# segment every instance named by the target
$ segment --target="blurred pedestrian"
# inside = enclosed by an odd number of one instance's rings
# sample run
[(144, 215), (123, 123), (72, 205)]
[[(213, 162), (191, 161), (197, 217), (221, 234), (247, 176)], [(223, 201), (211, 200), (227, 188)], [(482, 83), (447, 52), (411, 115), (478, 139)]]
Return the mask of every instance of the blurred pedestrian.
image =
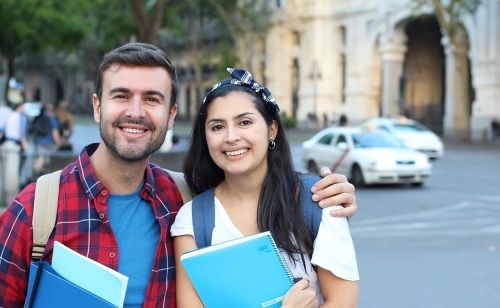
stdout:
[(6, 105), (0, 105), (0, 146), (5, 140), (5, 136), (4, 132), (5, 128), (5, 124), (9, 115), (12, 111), (13, 110)]
[(34, 118), (32, 126), (32, 132), (34, 136), (35, 150), (36, 157), (33, 168), (35, 176), (42, 174), (50, 161), (50, 155), (57, 150), (58, 145), (61, 143), (59, 132), (57, 119), (53, 112), (53, 105), (49, 104), (42, 107), (39, 115)]
[(61, 141), (59, 148), (59, 150), (71, 150), (71, 145), (69, 141), (73, 133), (74, 129), (74, 120), (72, 114), (68, 111), (69, 102), (66, 100), (64, 100), (59, 102), (58, 106), (57, 106), (55, 114), (58, 122), (59, 128), (59, 133)]
[(19, 188), (22, 165), (22, 156), (24, 152), (27, 152), (28, 148), (27, 136), (28, 134), (28, 119), (24, 112), (24, 103), (22, 100), (14, 102), (14, 110), (6, 117), (4, 130), (5, 142), (0, 147), (1, 154), (4, 161), (3, 178), (3, 182), (6, 199), (9, 202), (13, 200)]
[(493, 118), (491, 122), (492, 141), (493, 144), (496, 144), (497, 141), (500, 140), (500, 122), (497, 118)]
[(339, 118), (339, 126), (344, 127), (348, 125), (348, 119), (346, 115), (345, 114), (341, 114)]

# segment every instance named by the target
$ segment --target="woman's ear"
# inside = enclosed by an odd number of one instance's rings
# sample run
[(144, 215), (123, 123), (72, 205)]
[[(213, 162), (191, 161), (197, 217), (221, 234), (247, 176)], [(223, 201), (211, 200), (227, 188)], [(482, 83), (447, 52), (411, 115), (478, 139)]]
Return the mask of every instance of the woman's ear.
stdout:
[(273, 120), (269, 130), (269, 138), (267, 139), (275, 139), (277, 135), (278, 131), (278, 123), (274, 120)]

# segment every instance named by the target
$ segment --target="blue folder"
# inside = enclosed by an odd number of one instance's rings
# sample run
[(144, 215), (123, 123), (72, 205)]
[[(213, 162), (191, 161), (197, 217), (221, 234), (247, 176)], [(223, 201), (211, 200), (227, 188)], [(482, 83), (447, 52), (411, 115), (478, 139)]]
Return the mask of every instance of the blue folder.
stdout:
[[(31, 307), (38, 308), (44, 308), (48, 307), (55, 308), (63, 307), (82, 308), (102, 308), (117, 307), (110, 303), (70, 282), (58, 275), (52, 267), (47, 261), (43, 261), (42, 272), (39, 277), (38, 286), (36, 289), (35, 297)], [(38, 268), (42, 263), (41, 262), (32, 262), (30, 269), (28, 290), (26, 300), (26, 307), (31, 296)]]
[(183, 254), (181, 258), (181, 262), (205, 307), (209, 308), (213, 307), (222, 308), (227, 307), (252, 308), (281, 307), (283, 295), (293, 286), (293, 279), (289, 269), (282, 257), (270, 233), (265, 232), (258, 234), (219, 244)]

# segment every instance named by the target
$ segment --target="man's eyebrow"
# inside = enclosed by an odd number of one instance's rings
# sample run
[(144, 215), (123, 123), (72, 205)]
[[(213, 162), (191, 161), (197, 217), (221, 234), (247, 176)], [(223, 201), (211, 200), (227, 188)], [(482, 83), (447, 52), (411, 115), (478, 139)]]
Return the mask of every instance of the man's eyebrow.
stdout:
[(119, 87), (115, 88), (114, 88), (109, 91), (109, 94), (120, 93), (128, 93), (132, 92), (127, 88)]
[[(131, 90), (127, 88), (121, 87), (116, 87), (118, 88), (114, 88), (109, 91), (109, 94), (122, 93), (127, 93), (127, 94), (131, 93)], [(151, 95), (158, 96), (163, 100), (165, 100), (165, 94), (164, 96), (161, 92), (153, 90), (142, 91), (142, 95)]]

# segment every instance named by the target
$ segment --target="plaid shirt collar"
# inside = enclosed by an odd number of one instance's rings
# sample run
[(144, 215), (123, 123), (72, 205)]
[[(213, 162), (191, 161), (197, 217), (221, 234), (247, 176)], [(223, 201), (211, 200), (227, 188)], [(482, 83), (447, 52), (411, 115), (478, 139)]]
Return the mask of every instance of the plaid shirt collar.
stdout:
[[(100, 192), (106, 188), (103, 184), (98, 178), (96, 174), (95, 170), (91, 162), (90, 157), (95, 151), (99, 145), (99, 143), (92, 143), (94, 144), (87, 145), (81, 152), (77, 159), (76, 169), (78, 169), (78, 178), (82, 185), (82, 187), (85, 187), (85, 191), (89, 199), (94, 200)], [(155, 179), (151, 168), (151, 164), (148, 163), (146, 167), (145, 176), (145, 182), (144, 189), (153, 199), (156, 195), (155, 188)]]

